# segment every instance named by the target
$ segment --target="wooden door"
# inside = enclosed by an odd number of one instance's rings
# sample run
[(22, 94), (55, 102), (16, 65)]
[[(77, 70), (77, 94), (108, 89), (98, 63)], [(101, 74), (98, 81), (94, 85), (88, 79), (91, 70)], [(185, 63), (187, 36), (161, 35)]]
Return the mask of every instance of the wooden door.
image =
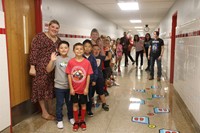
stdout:
[(35, 33), (35, 7), (34, 0), (5, 0), (5, 9), (6, 23), (8, 50), (9, 75), (10, 79), (11, 104), (11, 107), (13, 107), (29, 99), (30, 99), (30, 90), (31, 92), (30, 85), (30, 77), (28, 73), (29, 71), (29, 60), (28, 62), (29, 54), (29, 50), (32, 39), (34, 37)]

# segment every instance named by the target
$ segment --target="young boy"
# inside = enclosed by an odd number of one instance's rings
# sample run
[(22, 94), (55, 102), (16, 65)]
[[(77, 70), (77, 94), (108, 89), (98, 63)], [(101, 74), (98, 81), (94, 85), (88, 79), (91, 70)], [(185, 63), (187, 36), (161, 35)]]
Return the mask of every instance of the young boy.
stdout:
[(105, 98), (104, 91), (103, 89), (105, 84), (102, 83), (106, 82), (104, 80), (102, 69), (102, 64), (108, 57), (100, 55), (100, 47), (97, 45), (93, 45), (93, 55), (95, 56), (98, 68), (98, 79), (97, 77), (96, 85), (94, 87), (98, 95), (99, 95), (102, 102), (102, 107), (105, 111), (109, 111), (109, 105), (106, 104), (106, 100)]
[[(90, 62), (86, 59), (83, 57), (84, 51), (84, 49), (83, 44), (79, 43), (77, 43), (73, 46), (73, 50), (75, 54), (75, 57), (71, 59), (68, 63), (66, 70), (66, 72), (68, 75), (68, 77), (70, 88), (71, 99), (73, 103), (73, 111), (75, 122), (73, 126), (73, 130), (76, 131), (78, 131), (79, 126), (80, 126), (82, 130), (86, 130), (85, 115), (86, 111), (86, 107), (88, 90), (90, 79), (90, 74), (93, 74), (92, 68)], [(79, 107), (78, 103), (82, 104), (81, 105), (81, 117), (80, 122), (78, 116), (79, 111), (78, 107)]]
[(97, 85), (96, 84), (96, 81), (98, 77), (98, 70), (97, 63), (95, 58), (92, 54), (92, 42), (89, 40), (87, 39), (83, 41), (84, 51), (84, 58), (86, 58), (90, 63), (92, 67), (93, 73), (94, 74), (90, 75), (90, 79), (89, 92), (88, 97), (89, 95), (89, 102), (87, 104), (87, 112), (88, 116), (93, 116), (92, 109), (91, 111), (92, 107), (92, 97), (94, 96), (93, 93), (94, 95), (93, 90), (93, 86)]
[(69, 101), (70, 92), (67, 75), (66, 75), (65, 71), (67, 64), (70, 59), (70, 58), (68, 55), (69, 47), (69, 43), (66, 41), (61, 41), (58, 45), (58, 56), (56, 52), (53, 52), (51, 55), (51, 59), (48, 64), (46, 69), (48, 73), (49, 72), (53, 71), (54, 68), (55, 70), (55, 76), (54, 83), (56, 99), (56, 110), (57, 126), (60, 130), (61, 129), (64, 127), (63, 124), (63, 115), (62, 113), (64, 102), (65, 101), (67, 107), (68, 117), (68, 118), (71, 124), (74, 124), (73, 114), (72, 103), (73, 102)]

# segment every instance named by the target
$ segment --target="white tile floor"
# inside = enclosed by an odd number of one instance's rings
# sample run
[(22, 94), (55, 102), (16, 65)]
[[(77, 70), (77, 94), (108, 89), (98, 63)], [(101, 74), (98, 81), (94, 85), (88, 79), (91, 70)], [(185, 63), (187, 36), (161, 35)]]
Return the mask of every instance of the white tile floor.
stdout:
[[(93, 108), (94, 116), (90, 117), (86, 116), (87, 130), (82, 132), (80, 128), (78, 132), (93, 133), (159, 133), (159, 129), (167, 129), (176, 130), (182, 133), (195, 133), (192, 124), (187, 121), (187, 120), (180, 110), (180, 105), (178, 106), (176, 101), (176, 97), (174, 94), (174, 89), (172, 85), (168, 85), (170, 84), (162, 78), (161, 82), (157, 82), (157, 80), (149, 81), (148, 78), (148, 73), (143, 70), (137, 70), (134, 66), (130, 65), (127, 68), (121, 67), (122, 72), (117, 77), (117, 81), (121, 86), (114, 86), (108, 89), (110, 95), (106, 98), (110, 108), (109, 112), (105, 112), (100, 106), (97, 108)], [(47, 121), (41, 118), (39, 113), (33, 116), (16, 125), (13, 129), (14, 133), (72, 133), (72, 125), (67, 121), (66, 114), (64, 121), (64, 129), (57, 129), (55, 121)], [(149, 117), (149, 123), (149, 124), (143, 124), (134, 122), (131, 121), (132, 117)], [(165, 113), (155, 114), (153, 109), (154, 107), (165, 108), (169, 108), (171, 112)], [(152, 94), (162, 95), (165, 98), (152, 98)], [(138, 99), (144, 100), (146, 104), (140, 104), (136, 103)], [(134, 91), (138, 89), (145, 89), (145, 93)], [(156, 127), (152, 129), (147, 126), (151, 124), (155, 125)], [(148, 116), (147, 113), (153, 113), (153, 116)], [(151, 86), (156, 86), (156, 89), (151, 89)], [(67, 110), (64, 108), (64, 112)], [(168, 133), (167, 131), (162, 133)]]

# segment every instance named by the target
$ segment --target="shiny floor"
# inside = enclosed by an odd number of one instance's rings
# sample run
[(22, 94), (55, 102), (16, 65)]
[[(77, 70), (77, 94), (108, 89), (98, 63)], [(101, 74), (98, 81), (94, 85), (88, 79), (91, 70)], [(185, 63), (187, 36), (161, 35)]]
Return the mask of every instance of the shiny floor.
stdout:
[[(151, 81), (148, 80), (148, 72), (140, 69), (136, 69), (135, 66), (130, 65), (126, 68), (123, 66), (121, 67), (122, 71), (117, 77), (117, 81), (121, 86), (114, 86), (108, 89), (110, 95), (106, 98), (110, 108), (108, 112), (104, 111), (101, 106), (93, 108), (94, 116), (92, 117), (86, 116), (87, 130), (85, 131), (78, 130), (78, 132), (93, 133), (173, 133), (171, 132), (167, 132), (167, 130), (179, 131), (181, 133), (195, 133), (192, 123), (190, 123), (180, 109), (181, 105), (178, 105), (177, 98), (174, 92), (174, 88), (163, 77), (160, 83), (155, 79)], [(57, 129), (55, 121), (47, 121), (41, 118), (40, 114), (36, 114), (13, 127), (13, 132), (16, 133), (72, 133), (72, 125), (67, 121), (66, 114), (64, 117), (64, 129)], [(170, 112), (162, 113), (155, 112), (153, 108), (165, 108), (170, 110)], [(161, 132), (160, 128), (161, 129), (166, 129), (166, 131)], [(153, 93), (156, 96), (152, 98)], [(64, 107), (64, 112), (66, 111), (66, 107)], [(144, 88), (145, 92), (142, 92)], [(133, 122), (134, 119), (137, 122)]]

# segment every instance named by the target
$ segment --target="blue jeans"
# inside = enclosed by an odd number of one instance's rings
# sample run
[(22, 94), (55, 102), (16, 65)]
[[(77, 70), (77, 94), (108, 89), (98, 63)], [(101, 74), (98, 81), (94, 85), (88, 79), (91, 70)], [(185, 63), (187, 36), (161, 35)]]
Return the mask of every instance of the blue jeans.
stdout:
[(70, 93), (70, 89), (63, 89), (55, 88), (56, 102), (56, 115), (57, 121), (61, 121), (63, 120), (63, 116), (62, 112), (64, 103), (64, 100), (67, 107), (67, 111), (68, 119), (74, 118), (73, 117), (73, 105), (71, 101), (69, 99)]
[(154, 68), (155, 60), (157, 62), (157, 66), (158, 72), (157, 73), (157, 77), (161, 77), (162, 73), (161, 62), (161, 58), (159, 61), (158, 58), (152, 57), (151, 55), (150, 62), (150, 76), (153, 77), (154, 77)]

